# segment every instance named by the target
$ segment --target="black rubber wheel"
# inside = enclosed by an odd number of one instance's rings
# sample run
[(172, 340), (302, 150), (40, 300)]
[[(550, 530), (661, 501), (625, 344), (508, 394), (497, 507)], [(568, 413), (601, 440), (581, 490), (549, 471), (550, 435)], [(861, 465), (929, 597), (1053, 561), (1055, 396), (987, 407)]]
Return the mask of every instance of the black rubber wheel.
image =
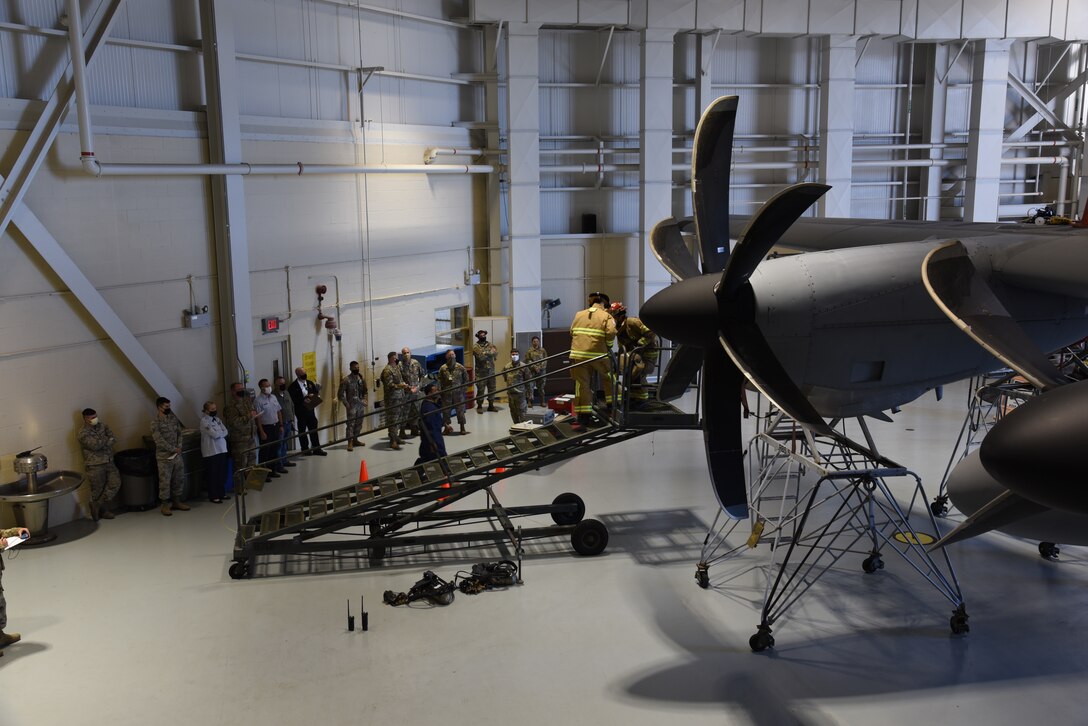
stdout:
[(1040, 542), (1038, 546), (1038, 550), (1041, 557), (1051, 561), (1056, 561), (1060, 554), (1060, 549), (1056, 544), (1048, 542)]
[(968, 616), (961, 605), (953, 614), (950, 618), (950, 628), (952, 633), (956, 635), (962, 635), (968, 633), (970, 629), (968, 622)]
[(574, 493), (568, 492), (559, 494), (552, 502), (553, 505), (574, 505), (576, 511), (570, 512), (553, 512), (551, 516), (554, 522), (559, 525), (573, 525), (582, 521), (586, 511), (584, 502), (580, 496)]
[(750, 638), (749, 643), (751, 650), (758, 653), (774, 646), (775, 641), (771, 633), (761, 629)]
[(606, 548), (609, 537), (606, 526), (601, 522), (594, 519), (587, 519), (578, 523), (571, 535), (571, 544), (575, 551), (581, 556), (593, 556), (601, 554)]
[(700, 588), (704, 589), (708, 589), (709, 585), (709, 574), (707, 569), (701, 567), (696, 570), (695, 578)]
[(874, 573), (879, 570), (884, 568), (884, 564), (882, 560), (879, 556), (871, 556), (862, 561), (862, 568), (865, 573), (870, 574)]
[(249, 566), (247, 561), (235, 561), (229, 566), (228, 573), (231, 578), (236, 580), (246, 578), (249, 573)]
[(949, 510), (947, 498), (943, 497), (938, 497), (931, 503), (930, 508), (932, 514), (936, 517), (943, 517), (947, 514)]

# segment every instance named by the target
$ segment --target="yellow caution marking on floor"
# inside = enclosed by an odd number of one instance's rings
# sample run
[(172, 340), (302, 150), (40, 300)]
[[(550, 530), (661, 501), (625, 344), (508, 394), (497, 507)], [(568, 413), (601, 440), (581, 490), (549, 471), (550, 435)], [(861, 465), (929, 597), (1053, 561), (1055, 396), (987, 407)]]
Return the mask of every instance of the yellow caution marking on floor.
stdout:
[(931, 544), (937, 540), (934, 537), (925, 533), (906, 533), (898, 532), (894, 535), (894, 539), (905, 544), (925, 546)]

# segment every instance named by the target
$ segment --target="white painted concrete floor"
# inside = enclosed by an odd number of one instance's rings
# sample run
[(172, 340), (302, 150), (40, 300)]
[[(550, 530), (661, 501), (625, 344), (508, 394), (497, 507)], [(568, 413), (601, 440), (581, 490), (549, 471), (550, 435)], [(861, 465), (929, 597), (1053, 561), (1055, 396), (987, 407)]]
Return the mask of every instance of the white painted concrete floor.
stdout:
[[(701, 591), (692, 578), (703, 538), (714, 513), (699, 431), (659, 432), (543, 471), (515, 477), (496, 487), (505, 504), (550, 502), (561, 491), (577, 491), (612, 533), (608, 551), (597, 558), (578, 558), (564, 541), (530, 543), (522, 587), (474, 596), (460, 595), (446, 608), (394, 608), (380, 604), (383, 590), (407, 590), (426, 568), (448, 578), (476, 561), (500, 558), (497, 549), (437, 555), (374, 569), (318, 564), (319, 574), (229, 579), (234, 517), (227, 505), (201, 503), (168, 519), (153, 511), (125, 514), (112, 521), (65, 525), (56, 544), (15, 552), (4, 575), (11, 628), (24, 636), (0, 658), (0, 724), (423, 724), (785, 724), (1088, 724), (1083, 695), (1088, 687), (1088, 568), (1083, 550), (1065, 547), (1057, 564), (1040, 560), (1034, 544), (994, 533), (956, 547), (952, 554), (971, 617), (971, 633), (962, 639), (949, 634), (950, 604), (901, 561), (886, 557), (887, 569), (865, 576), (855, 558), (846, 557), (775, 628), (776, 648), (753, 655), (747, 644), (758, 623), (763, 586), (758, 555), (732, 564), (728, 584)], [(895, 424), (872, 424), (882, 452), (915, 469), (935, 491), (962, 421), (963, 386), (938, 403), (930, 396), (903, 409)], [(372, 476), (411, 464), (416, 451), (393, 452), (374, 434), (351, 455), (338, 446), (325, 458), (309, 457), (250, 501), (253, 512), (352, 482), (364, 457)], [(504, 412), (469, 416), (470, 437), (448, 437), (450, 451), (500, 437), (510, 421)], [(346, 600), (357, 615), (360, 594), (366, 596), (370, 632), (346, 632)]]

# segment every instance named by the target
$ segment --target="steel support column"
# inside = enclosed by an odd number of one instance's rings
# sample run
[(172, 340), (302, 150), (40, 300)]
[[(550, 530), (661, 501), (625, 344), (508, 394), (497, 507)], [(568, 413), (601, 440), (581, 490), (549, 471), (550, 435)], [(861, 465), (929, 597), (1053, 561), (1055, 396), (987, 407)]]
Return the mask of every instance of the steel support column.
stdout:
[(1002, 148), (1009, 69), (1010, 41), (980, 40), (974, 42), (970, 116), (964, 206), (964, 222), (994, 222), (998, 218)]
[(833, 35), (822, 39), (819, 138), (819, 181), (832, 187), (818, 202), (818, 214), (825, 217), (851, 217), (852, 150), (853, 146), (856, 68), (857, 54), (857, 37)]
[(516, 339), (517, 334), (540, 331), (541, 324), (540, 167), (539, 118), (539, 25), (511, 22), (507, 27), (507, 99), (509, 199), (509, 232), (501, 266), (509, 283), (509, 313), (512, 317), (512, 329)]
[(675, 30), (648, 28), (640, 33), (640, 62), (641, 84), (640, 107), (640, 228), (638, 296), (640, 304), (671, 283), (671, 277), (650, 250), (649, 240), (652, 229), (661, 220), (673, 216), (672, 199), (673, 61)]
[[(220, 316), (221, 370), (225, 386), (234, 380), (247, 381), (254, 361), (247, 230), (245, 210), (244, 181), (240, 175), (210, 177)], [(201, 0), (200, 5), (203, 41), (204, 72), (207, 101), (209, 162), (222, 164), (242, 162), (238, 99), (242, 92), (238, 84), (235, 54), (234, 15), (238, 4), (225, 0)]]
[(695, 117), (696, 123), (702, 113), (716, 97), (716, 93), (712, 87), (712, 79), (713, 57), (721, 31), (714, 34), (700, 34), (695, 36)]
[[(925, 85), (923, 93), (922, 114), (922, 139), (924, 143), (939, 144), (944, 143), (947, 94), (948, 59), (949, 57), (948, 46), (938, 43), (933, 43), (925, 47)], [(928, 221), (940, 220), (942, 167), (922, 167), (920, 174), (920, 191), (922, 198), (919, 218)], [(943, 159), (943, 148), (931, 148), (928, 152), (928, 159)]]

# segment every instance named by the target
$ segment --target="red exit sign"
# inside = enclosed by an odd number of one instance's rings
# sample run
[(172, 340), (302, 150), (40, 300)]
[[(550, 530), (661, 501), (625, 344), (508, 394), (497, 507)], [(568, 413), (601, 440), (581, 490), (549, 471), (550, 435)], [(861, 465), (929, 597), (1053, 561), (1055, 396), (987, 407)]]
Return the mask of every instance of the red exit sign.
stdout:
[(262, 333), (276, 333), (280, 331), (280, 319), (277, 317), (272, 317), (268, 318), (263, 318), (261, 322), (262, 326)]

